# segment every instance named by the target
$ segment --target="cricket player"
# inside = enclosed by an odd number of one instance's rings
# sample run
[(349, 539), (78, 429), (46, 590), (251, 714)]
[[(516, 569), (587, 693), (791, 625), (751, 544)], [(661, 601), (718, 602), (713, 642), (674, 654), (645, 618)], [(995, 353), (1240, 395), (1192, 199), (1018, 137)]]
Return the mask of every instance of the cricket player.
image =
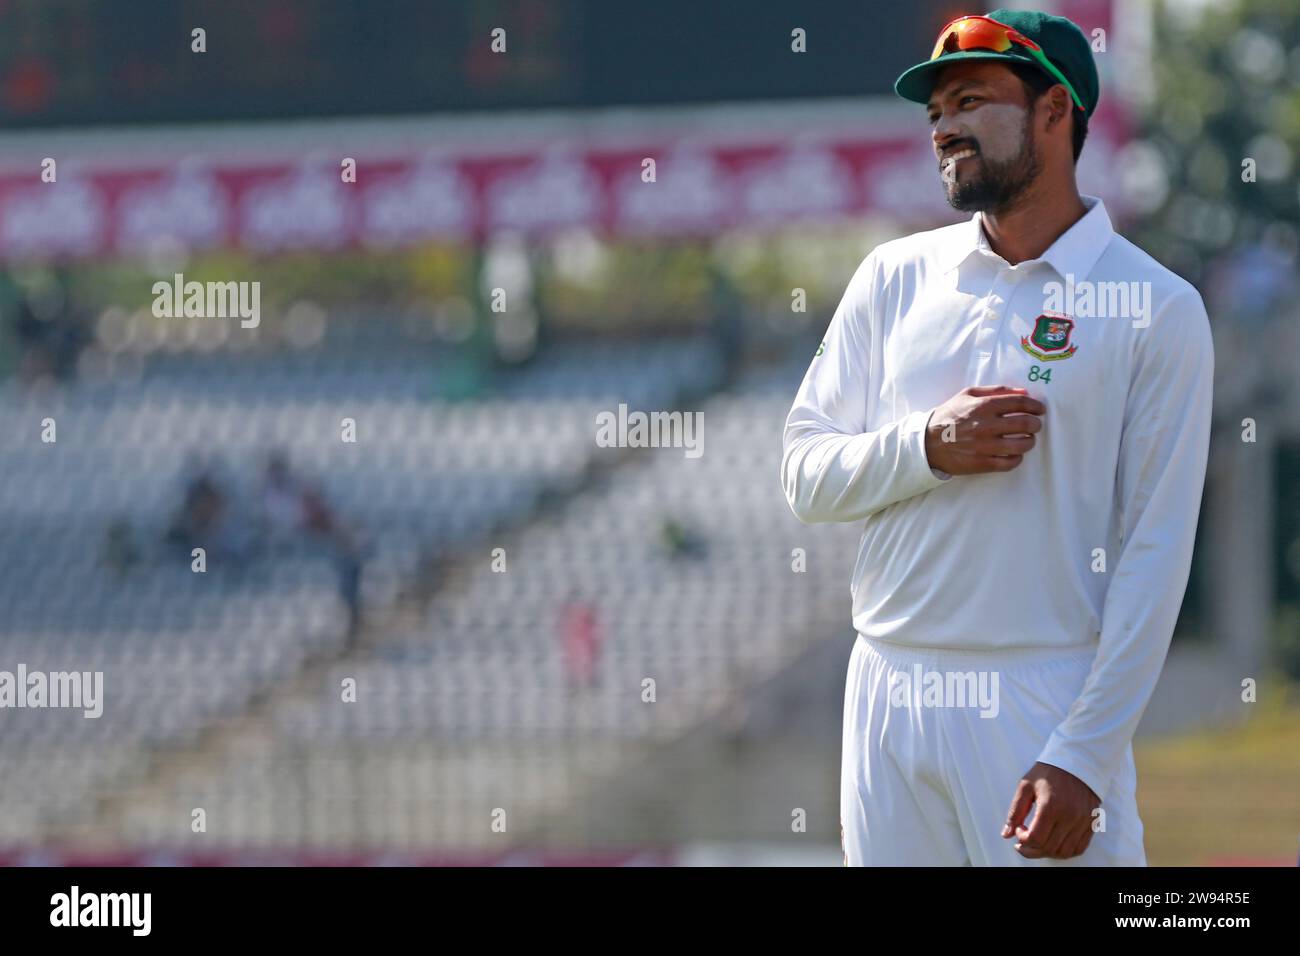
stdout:
[(974, 214), (968, 221), (883, 243), (861, 261), (798, 392), (783, 432), (782, 481), (790, 506), (802, 522), (862, 522), (862, 538), (850, 589), (856, 638), (846, 683), (840, 820), (848, 865), (1146, 865), (1131, 740), (1161, 670), (1188, 578), (1210, 434), (1213, 350), (1207, 314), (1198, 291), (1114, 231), (1103, 202), (1076, 189), (1075, 167), (1100, 90), (1090, 45), (1077, 25), (1057, 16), (1001, 9), (955, 20), (941, 28), (931, 58), (900, 75), (895, 92), (927, 109), (939, 177), (951, 207)]

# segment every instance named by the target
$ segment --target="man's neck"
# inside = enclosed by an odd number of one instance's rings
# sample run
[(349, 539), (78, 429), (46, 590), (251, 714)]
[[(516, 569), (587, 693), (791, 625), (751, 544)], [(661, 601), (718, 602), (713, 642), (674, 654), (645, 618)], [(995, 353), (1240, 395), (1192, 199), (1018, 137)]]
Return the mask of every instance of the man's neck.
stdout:
[(981, 215), (984, 231), (992, 250), (1012, 265), (1038, 258), (1063, 234), (1088, 211), (1072, 181), (1063, 188), (1051, 189), (1040, 183), (1033, 184), (1019, 197), (1013, 207), (995, 212), (989, 211)]

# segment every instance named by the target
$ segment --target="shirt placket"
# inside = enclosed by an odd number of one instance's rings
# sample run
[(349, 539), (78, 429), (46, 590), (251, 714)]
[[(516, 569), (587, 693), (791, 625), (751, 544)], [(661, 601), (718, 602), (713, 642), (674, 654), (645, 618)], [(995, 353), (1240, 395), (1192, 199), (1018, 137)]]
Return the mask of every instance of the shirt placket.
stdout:
[(967, 371), (967, 381), (972, 385), (993, 385), (1002, 383), (991, 380), (997, 364), (996, 355), (1010, 300), (1014, 290), (1014, 275), (1010, 266), (999, 269), (988, 293), (978, 307), (980, 314)]

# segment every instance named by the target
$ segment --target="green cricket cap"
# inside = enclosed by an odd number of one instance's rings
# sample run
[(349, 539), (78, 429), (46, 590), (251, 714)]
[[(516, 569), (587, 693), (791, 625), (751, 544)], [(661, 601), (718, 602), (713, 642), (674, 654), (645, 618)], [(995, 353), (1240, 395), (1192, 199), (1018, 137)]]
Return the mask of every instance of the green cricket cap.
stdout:
[[(1066, 77), (1081, 100), (1086, 115), (1091, 118), (1099, 98), (1099, 79), (1090, 44), (1081, 29), (1069, 19), (1036, 11), (1019, 11), (997, 9), (982, 15), (1015, 30), (1039, 45), (1046, 58)], [(1024, 46), (1013, 42), (1007, 51), (975, 50), (944, 52), (938, 58), (914, 65), (899, 76), (893, 88), (900, 97), (923, 104), (927, 103), (940, 70), (958, 60), (1000, 60), (1026, 63), (1052, 76)]]

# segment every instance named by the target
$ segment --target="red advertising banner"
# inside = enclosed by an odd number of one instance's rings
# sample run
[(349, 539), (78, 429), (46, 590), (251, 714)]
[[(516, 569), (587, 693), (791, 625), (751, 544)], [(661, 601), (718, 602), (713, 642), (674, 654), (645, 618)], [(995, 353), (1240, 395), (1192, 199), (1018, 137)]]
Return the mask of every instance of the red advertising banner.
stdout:
[[(478, 240), (502, 230), (536, 234), (579, 226), (609, 236), (700, 235), (741, 228), (764, 229), (878, 213), (915, 226), (955, 221), (945, 203), (929, 133), (918, 113), (915, 124), (837, 123), (838, 129), (790, 130), (775, 122), (769, 132), (751, 127), (741, 136), (679, 135), (670, 129), (651, 136), (624, 135), (618, 145), (590, 144), (586, 137), (559, 132), (513, 148), (496, 146), (422, 147), (414, 137), (384, 148), (375, 157), (312, 145), (293, 151), (293, 133), (276, 142), (260, 131), (257, 146), (234, 150), (221, 139), (210, 160), (201, 146), (155, 158), (147, 152), (98, 161), (92, 150), (58, 159), (56, 181), (44, 182), (39, 161), (6, 164), (0, 174), (0, 256), (6, 259), (146, 255), (158, 249), (237, 247), (260, 254), (302, 249), (394, 248), (436, 240)], [(1097, 115), (1080, 167), (1081, 187), (1120, 207), (1113, 178), (1087, 173), (1107, 169), (1119, 139), (1119, 125), (1102, 113)]]

